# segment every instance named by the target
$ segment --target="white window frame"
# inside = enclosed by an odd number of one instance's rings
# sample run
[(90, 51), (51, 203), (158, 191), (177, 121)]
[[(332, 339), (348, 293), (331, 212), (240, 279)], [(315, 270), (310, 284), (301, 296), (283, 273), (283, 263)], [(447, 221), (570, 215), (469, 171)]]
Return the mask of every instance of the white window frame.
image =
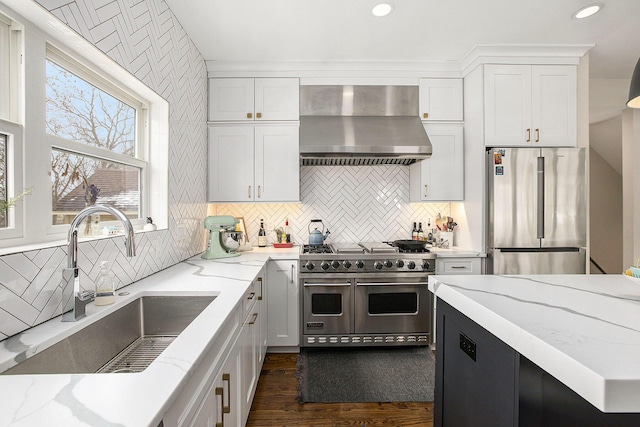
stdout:
[[(45, 66), (48, 48), (54, 49), (82, 65), (104, 81), (113, 82), (113, 87), (122, 92), (131, 94), (147, 107), (139, 117), (144, 123), (138, 136), (147, 140), (148, 151), (140, 153), (148, 161), (147, 176), (141, 178), (141, 189), (149, 198), (142, 201), (141, 219), (134, 221), (134, 229), (141, 230), (145, 222), (144, 215), (151, 216), (159, 230), (168, 229), (168, 163), (169, 105), (167, 101), (70, 28), (64, 25), (35, 2), (20, 0), (1, 0), (0, 13), (10, 19), (12, 27), (21, 30), (12, 32), (20, 35), (11, 46), (21, 48), (11, 67), (17, 83), (12, 85), (11, 120), (0, 122), (0, 132), (3, 125), (11, 127), (11, 143), (14, 148), (13, 191), (18, 192), (25, 188), (32, 188), (33, 192), (15, 206), (22, 207), (23, 222), (16, 237), (3, 236), (0, 231), (0, 255), (67, 244), (69, 225), (52, 225), (51, 174), (51, 148), (64, 143), (46, 133), (46, 79)], [(19, 153), (24, 153), (24, 159), (18, 157)], [(16, 145), (22, 141), (22, 148)], [(16, 217), (20, 216), (16, 208)], [(18, 137), (21, 129), (22, 138)]]
[[(102, 91), (125, 103), (136, 110), (135, 149), (134, 157), (129, 156), (63, 138), (47, 133), (46, 138), (51, 150), (57, 149), (78, 155), (101, 159), (140, 169), (140, 204), (139, 208), (140, 218), (130, 220), (135, 227), (142, 228), (146, 222), (146, 217), (152, 215), (149, 211), (149, 202), (150, 196), (147, 191), (149, 179), (149, 165), (147, 160), (148, 146), (148, 133), (146, 129), (148, 121), (148, 106), (135, 96), (119, 87), (53, 46), (47, 45), (46, 59), (61, 67)], [(53, 216), (51, 211), (50, 220), (50, 233), (65, 233), (68, 229), (68, 224), (56, 225), (52, 223)], [(111, 225), (118, 226), (117, 222), (112, 223), (102, 220), (101, 226)]]
[[(8, 199), (15, 197), (22, 189), (19, 184), (20, 178), (22, 174), (23, 131), (21, 125), (0, 119), (0, 134), (6, 135), (6, 145), (7, 151), (6, 155), (7, 163), (6, 167), (7, 187), (6, 191)], [(0, 228), (0, 239), (13, 239), (23, 237), (24, 209), (24, 200), (18, 202), (11, 208), (7, 211), (8, 226), (5, 228)]]

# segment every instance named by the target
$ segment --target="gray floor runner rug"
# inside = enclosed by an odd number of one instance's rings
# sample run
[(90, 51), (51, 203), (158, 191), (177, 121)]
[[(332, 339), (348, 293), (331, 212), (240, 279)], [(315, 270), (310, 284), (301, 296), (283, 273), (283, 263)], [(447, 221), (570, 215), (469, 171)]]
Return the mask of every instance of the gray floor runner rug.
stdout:
[(434, 400), (435, 360), (429, 347), (332, 349), (302, 349), (297, 361), (298, 389), (298, 402), (429, 402)]

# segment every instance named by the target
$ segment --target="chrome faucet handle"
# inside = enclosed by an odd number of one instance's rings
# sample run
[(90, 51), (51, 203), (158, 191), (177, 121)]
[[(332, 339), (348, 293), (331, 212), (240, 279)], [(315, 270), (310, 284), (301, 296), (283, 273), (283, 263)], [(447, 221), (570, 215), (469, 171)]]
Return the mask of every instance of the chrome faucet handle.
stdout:
[(85, 290), (81, 292), (80, 292), (77, 297), (81, 302), (85, 302), (85, 305), (92, 301), (94, 301), (95, 297), (95, 291), (91, 290)]

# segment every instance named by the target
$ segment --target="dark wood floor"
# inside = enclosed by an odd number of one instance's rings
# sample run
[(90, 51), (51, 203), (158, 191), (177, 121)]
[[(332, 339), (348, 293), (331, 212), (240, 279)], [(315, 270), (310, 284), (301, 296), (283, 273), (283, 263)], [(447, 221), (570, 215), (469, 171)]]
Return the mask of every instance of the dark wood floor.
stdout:
[(433, 403), (400, 402), (386, 403), (311, 403), (301, 404), (297, 403), (296, 354), (268, 354), (263, 367), (248, 421), (247, 427), (261, 427), (284, 426), (309, 427), (349, 426), (362, 427), (433, 427)]

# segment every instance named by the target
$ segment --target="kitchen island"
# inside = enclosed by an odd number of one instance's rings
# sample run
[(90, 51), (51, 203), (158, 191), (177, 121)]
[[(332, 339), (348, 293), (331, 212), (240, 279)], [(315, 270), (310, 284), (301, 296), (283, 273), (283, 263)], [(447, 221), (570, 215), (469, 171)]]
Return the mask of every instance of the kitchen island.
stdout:
[(640, 426), (640, 281), (620, 275), (562, 275), (518, 276), (437, 275), (429, 277), (429, 289), (438, 297), (436, 363), (435, 425), (460, 427), (473, 425), (510, 426)]
[(205, 362), (204, 355), (216, 352), (224, 330), (228, 329), (232, 314), (242, 310), (246, 301), (245, 294), (268, 261), (274, 259), (292, 259), (298, 257), (299, 247), (289, 249), (257, 248), (238, 257), (214, 260), (204, 260), (196, 256), (121, 289), (128, 295), (119, 295), (113, 305), (105, 306), (87, 305), (87, 316), (76, 322), (61, 322), (58, 317), (0, 342), (0, 372), (5, 370), (111, 313), (139, 297), (160, 295), (164, 296), (179, 295), (215, 295), (215, 299), (142, 373), (92, 374), (0, 375), (0, 426), (86, 426), (109, 425), (136, 426), (159, 426), (192, 378), (196, 378)]

